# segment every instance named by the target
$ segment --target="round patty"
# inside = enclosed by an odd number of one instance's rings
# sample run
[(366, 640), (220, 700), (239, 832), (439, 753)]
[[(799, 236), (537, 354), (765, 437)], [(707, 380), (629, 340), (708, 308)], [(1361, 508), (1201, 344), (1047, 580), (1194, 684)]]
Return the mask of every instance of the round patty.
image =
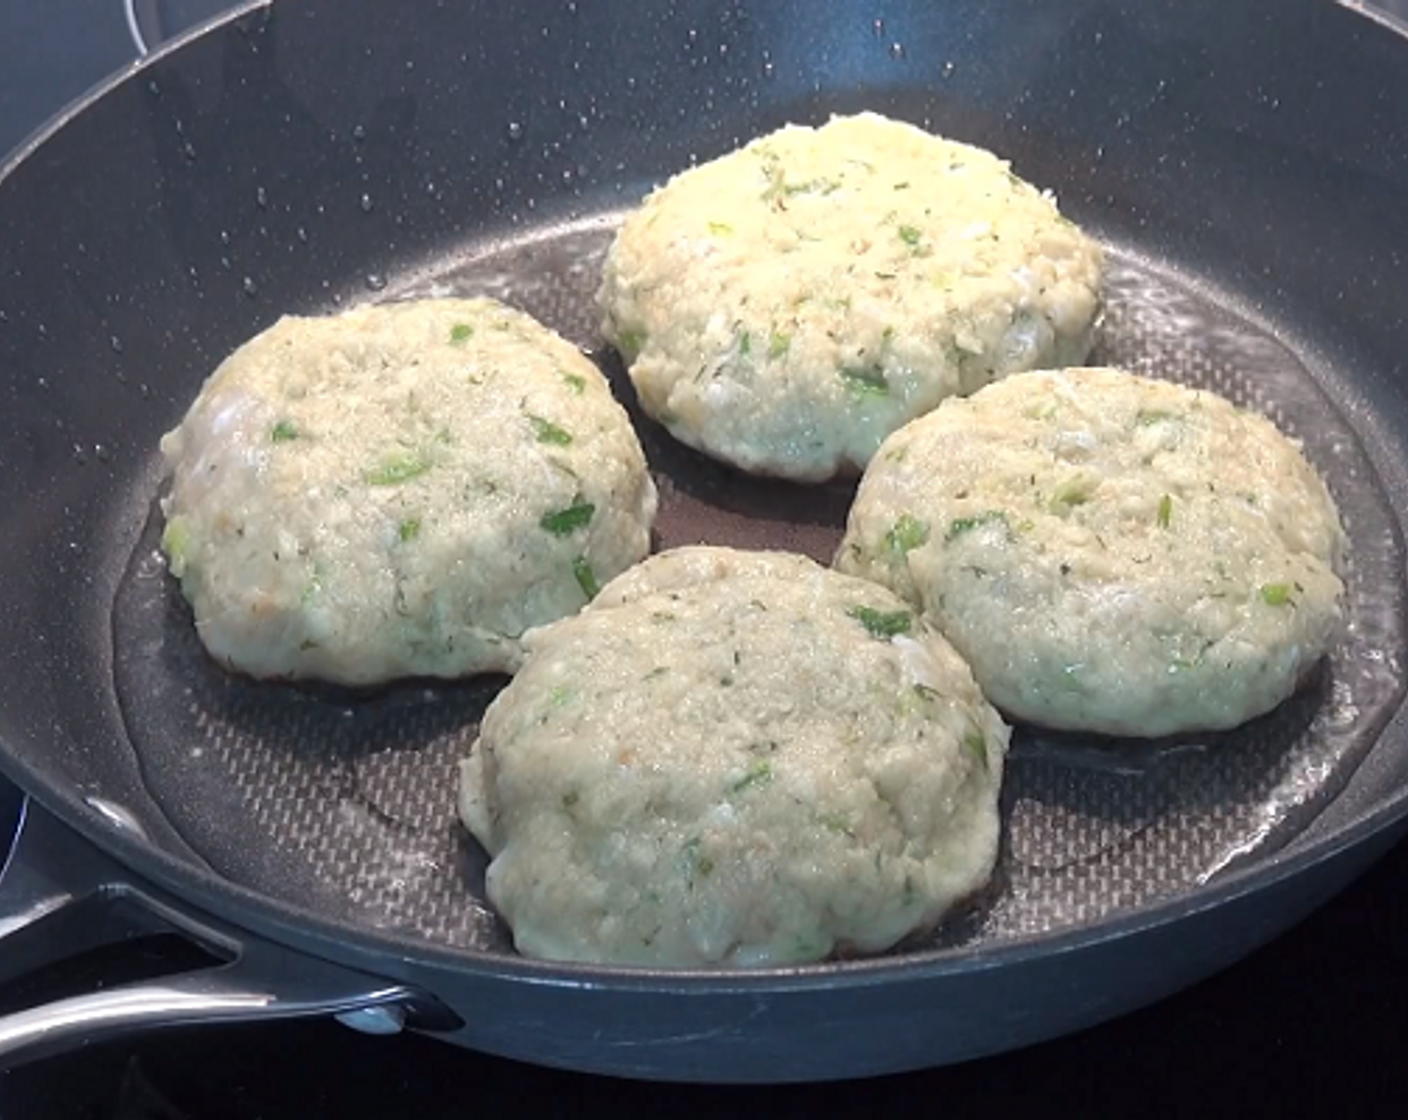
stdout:
[(810, 482), (859, 472), (886, 434), (954, 394), (965, 394), (1009, 372), (1078, 363), (1089, 353), (1103, 260), (1099, 247), (1060, 215), (1052, 199), (1019, 179), (995, 155), (871, 113), (833, 119), (821, 128), (787, 126), (732, 153), (677, 175), (627, 217), (608, 253), (599, 295), (605, 335), (624, 356), (644, 410), (684, 443), (746, 471)]
[(1137, 737), (1230, 728), (1271, 709), (1288, 697), (1337, 637), (1343, 587), (1336, 573), (1346, 541), (1331, 494), (1295, 444), (1266, 419), (1211, 394), (1109, 368), (1020, 374), (942, 407), (890, 436), (862, 479), (835, 567), (885, 584), (921, 607), (970, 663), (985, 694), (1009, 716), (1053, 727)]
[(601, 373), (577, 349), (531, 318), (491, 300), (443, 300), (372, 305), (327, 318), (286, 317), (235, 351), (210, 377), (179, 427), (161, 440), (171, 479), (162, 547), (193, 611), (200, 638), (212, 656), (231, 668), (258, 677), (319, 679), (349, 685), (370, 685), (408, 676), (450, 677), (516, 668), (525, 629), (578, 611), (598, 585), (647, 555), (657, 497), (639, 442)]
[(933, 923), (990, 876), (998, 845), (997, 800), (1009, 733), (951, 647), (886, 590), (788, 553), (753, 553), (701, 546), (659, 554), (612, 583), (585, 612), (529, 635), (530, 656), (517, 677), (493, 702), (462, 771), (461, 816), (491, 854), (487, 890), (526, 955), (565, 960), (668, 966), (767, 966), (821, 959), (836, 949), (876, 952)]

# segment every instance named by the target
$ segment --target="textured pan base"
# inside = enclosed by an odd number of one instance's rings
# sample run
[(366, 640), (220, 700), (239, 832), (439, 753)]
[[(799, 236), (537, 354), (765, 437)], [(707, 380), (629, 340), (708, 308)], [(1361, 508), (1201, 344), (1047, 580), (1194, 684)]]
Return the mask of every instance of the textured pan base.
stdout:
[[(1132, 254), (1112, 249), (1107, 320), (1093, 361), (1173, 376), (1261, 410), (1303, 443), (1339, 502), (1352, 543), (1349, 635), (1311, 686), (1276, 712), (1232, 734), (1150, 745), (1037, 734), (1019, 727), (1004, 795), (1005, 843), (990, 893), (920, 948), (987, 943), (1091, 921), (1174, 895), (1292, 838), (1342, 786), (1403, 694), (1404, 558), (1386, 505), (1351, 427), (1293, 352), (1262, 328)], [(114, 615), (116, 690), (151, 793), (183, 836), (217, 871), (247, 886), (335, 919), (460, 947), (506, 950), (508, 933), (483, 902), (484, 856), (454, 818), (455, 768), (501, 678), (451, 687), (410, 685), (368, 698), (250, 682), (229, 677), (204, 658), (185, 606), (155, 552), (160, 520), (153, 515), (124, 578)], [(842, 532), (851, 490), (748, 481), (673, 442), (636, 410), (628, 381), (612, 354), (596, 355), (635, 419), (661, 492), (657, 548), (696, 542), (794, 549), (828, 562)], [(613, 221), (610, 217), (461, 257), (401, 283), (394, 296), (493, 294), (530, 312), (586, 348), (601, 346), (592, 296)]]

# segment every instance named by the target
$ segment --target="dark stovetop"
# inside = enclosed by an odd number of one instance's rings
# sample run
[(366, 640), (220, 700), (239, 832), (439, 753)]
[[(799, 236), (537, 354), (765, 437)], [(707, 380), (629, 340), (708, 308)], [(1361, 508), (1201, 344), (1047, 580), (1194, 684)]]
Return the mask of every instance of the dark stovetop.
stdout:
[[(151, 1120), (416, 1116), (430, 1118), (581, 1110), (595, 1102), (629, 1114), (713, 1115), (752, 1106), (861, 1113), (911, 1106), (957, 1115), (1006, 1113), (1018, 1106), (1077, 1110), (1085, 1115), (1408, 1116), (1408, 845), (1401, 845), (1373, 871), (1300, 927), (1234, 968), (1155, 1007), (1089, 1031), (1020, 1052), (952, 1068), (840, 1085), (756, 1089), (687, 1087), (620, 1082), (532, 1068), (481, 1056), (418, 1037), (368, 1038), (327, 1021), (254, 1028), (210, 1028), (152, 1034), (38, 1062), (0, 1077), (0, 1120), (113, 1118)], [(0, 154), (56, 109), (136, 55), (120, 0), (0, 0)], [(223, 8), (226, 0), (132, 0), (140, 31), (153, 41)], [(1382, 6), (1408, 15), (1408, 0), (1379, 0)]]

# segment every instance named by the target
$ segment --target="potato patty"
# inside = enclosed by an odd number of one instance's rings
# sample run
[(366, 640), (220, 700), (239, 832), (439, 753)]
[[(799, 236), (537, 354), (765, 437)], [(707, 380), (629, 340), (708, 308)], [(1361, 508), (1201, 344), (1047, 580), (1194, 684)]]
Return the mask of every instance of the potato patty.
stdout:
[(1016, 375), (911, 423), (887, 440), (863, 477), (835, 563), (838, 569), (877, 581), (919, 605), (969, 662), (984, 693), (1007, 715), (1053, 727), (1141, 737), (1233, 727), (1276, 706), (1290, 695), (1339, 634), (1343, 586), (1336, 572), (1347, 541), (1332, 497), (1297, 445), (1262, 416), (1242, 410), (1214, 394), (1104, 367)]
[(1097, 315), (1103, 257), (1099, 246), (1061, 216), (1051, 198), (1019, 179), (998, 156), (871, 113), (834, 118), (820, 128), (788, 126), (718, 159), (678, 174), (628, 215), (608, 254), (598, 300), (604, 312), (603, 332), (623, 355), (645, 411), (684, 443), (749, 472), (811, 482), (860, 471), (887, 434), (953, 394), (964, 394), (1010, 372), (1085, 361)]
[(612, 582), (582, 614), (528, 634), (529, 658), (512, 683), (493, 701), (462, 772), (460, 815), (491, 854), (487, 890), (526, 955), (566, 960), (688, 967), (777, 965), (821, 959), (838, 947), (877, 952), (928, 926), (987, 881), (996, 858), (999, 827), (997, 803), (1009, 733), (949, 644), (885, 589), (832, 571), (802, 556), (698, 546), (658, 554)]
[(577, 349), (528, 316), (490, 300), (444, 299), (364, 307), (325, 318), (285, 317), (231, 354), (210, 377), (180, 425), (161, 441), (171, 478), (162, 547), (193, 611), (201, 641), (219, 662), (256, 677), (320, 679), (347, 685), (372, 685), (407, 676), (449, 677), (516, 668), (525, 629), (577, 611), (602, 583), (645, 556), (658, 497), (634, 432), (600, 372)]

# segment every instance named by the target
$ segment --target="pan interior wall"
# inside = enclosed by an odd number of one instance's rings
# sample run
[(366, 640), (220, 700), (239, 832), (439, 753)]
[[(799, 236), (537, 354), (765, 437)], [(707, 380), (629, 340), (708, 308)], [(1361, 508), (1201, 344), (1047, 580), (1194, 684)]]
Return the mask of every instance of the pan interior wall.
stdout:
[[(1336, 394), (1345, 381), (1222, 297), (1119, 246), (1111, 246), (1107, 314), (1094, 359), (1214, 390), (1267, 415), (1297, 439), (1331, 486), (1351, 534), (1347, 634), (1312, 685), (1272, 714), (1229, 734), (1155, 743), (1097, 742), (1018, 729), (1004, 793), (1005, 842), (990, 892), (936, 934), (909, 950), (989, 943), (1073, 925), (1180, 894), (1239, 863), (1273, 850), (1300, 831), (1342, 787), (1403, 697), (1404, 558), (1390, 507)], [(456, 767), (502, 677), (452, 685), (410, 684), (367, 696), (254, 682), (229, 676), (205, 658), (187, 611), (157, 552), (161, 521), (151, 494), (149, 520), (121, 582), (113, 617), (116, 694), (150, 794), (188, 844), (223, 877), (343, 923), (455, 947), (508, 951), (511, 939), (484, 899), (485, 856), (454, 817)], [(390, 284), (377, 298), (489, 294), (522, 307), (582, 346), (600, 362), (636, 423), (661, 492), (658, 548), (696, 542), (793, 549), (827, 562), (839, 540), (852, 488), (748, 482), (675, 443), (638, 411), (625, 372), (601, 342), (593, 299), (601, 260), (618, 216), (607, 213), (507, 243), (476, 246)]]

